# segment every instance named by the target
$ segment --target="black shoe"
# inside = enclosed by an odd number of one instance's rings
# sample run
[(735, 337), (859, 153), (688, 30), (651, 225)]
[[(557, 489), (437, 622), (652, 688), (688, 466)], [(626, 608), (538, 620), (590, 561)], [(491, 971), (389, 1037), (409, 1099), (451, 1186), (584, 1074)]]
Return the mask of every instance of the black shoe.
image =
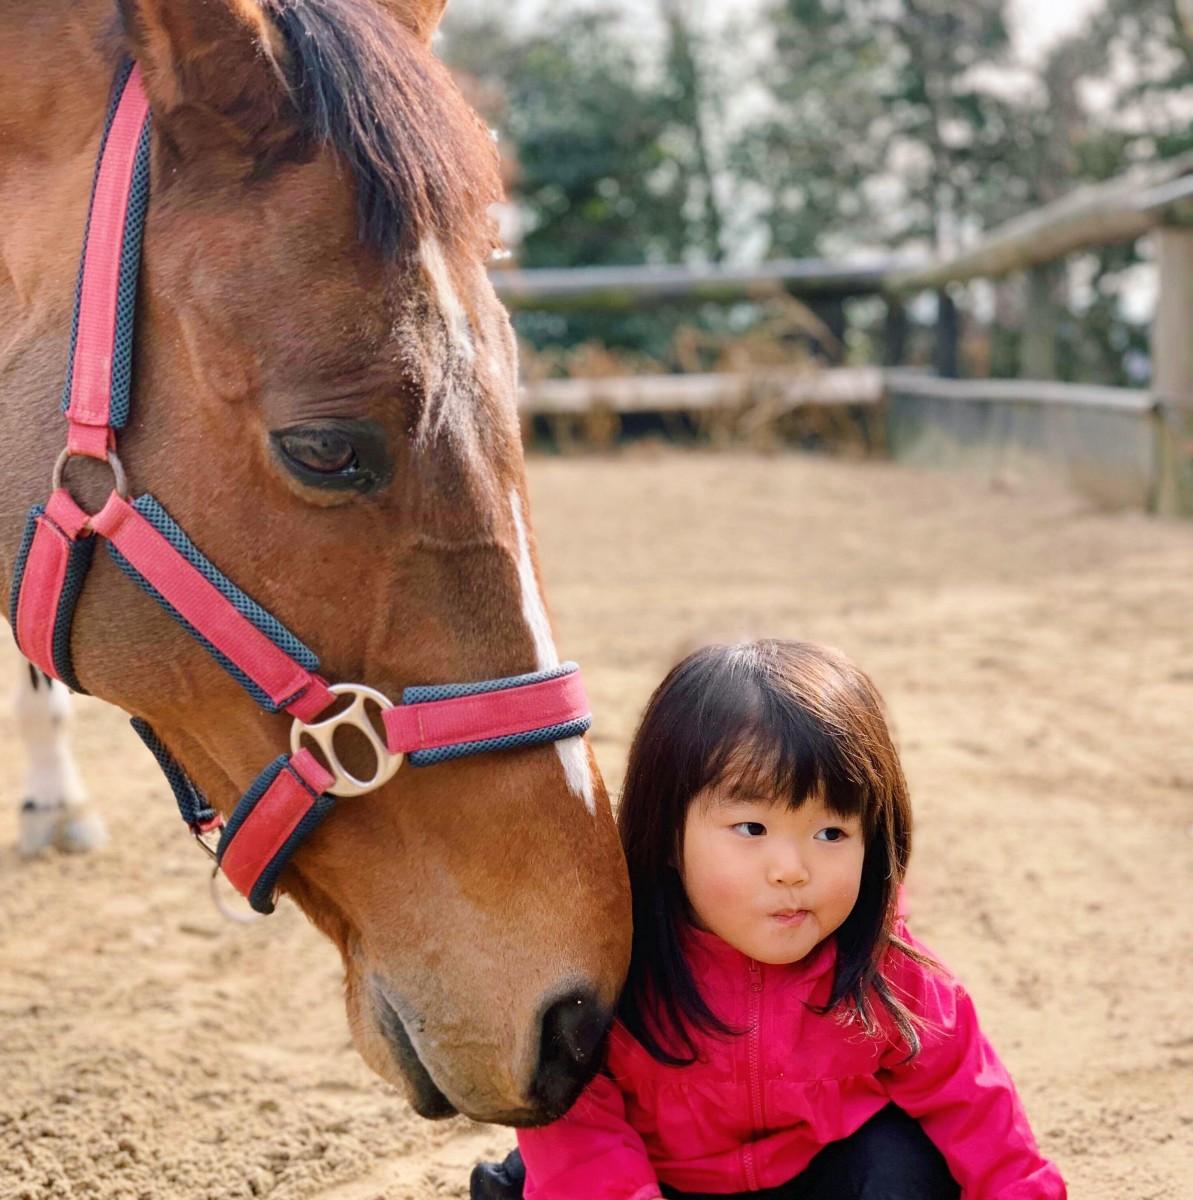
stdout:
[(480, 1163), (473, 1169), (470, 1180), (470, 1200), (522, 1200), (526, 1174), (525, 1168), (519, 1151), (515, 1148), (502, 1163)]

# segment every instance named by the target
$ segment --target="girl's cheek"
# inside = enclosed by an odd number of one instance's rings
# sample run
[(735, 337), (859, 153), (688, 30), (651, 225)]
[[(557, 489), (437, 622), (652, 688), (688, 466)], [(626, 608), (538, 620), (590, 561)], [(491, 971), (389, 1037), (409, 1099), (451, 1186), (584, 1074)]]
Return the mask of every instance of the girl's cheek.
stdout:
[(688, 896), (706, 909), (723, 911), (739, 901), (743, 891), (743, 883), (738, 874), (726, 868), (725, 863), (711, 858), (700, 864), (695, 878), (688, 879)]
[(860, 891), (862, 873), (863, 859), (860, 854), (847, 870), (843, 871), (839, 881), (837, 890), (842, 903), (847, 905), (851, 908), (856, 901)]

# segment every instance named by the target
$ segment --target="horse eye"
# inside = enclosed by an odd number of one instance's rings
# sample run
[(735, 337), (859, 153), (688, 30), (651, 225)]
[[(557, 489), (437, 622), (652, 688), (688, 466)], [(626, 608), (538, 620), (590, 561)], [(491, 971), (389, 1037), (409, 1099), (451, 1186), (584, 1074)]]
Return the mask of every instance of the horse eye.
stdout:
[(275, 459), (303, 486), (330, 492), (369, 494), (387, 483), (393, 472), (393, 460), (385, 429), (376, 421), (366, 418), (337, 418), (310, 424), (271, 431), (269, 435)]
[(354, 471), (358, 465), (356, 450), (351, 441), (339, 431), (326, 428), (310, 428), (280, 433), (277, 437), (277, 442), (286, 457), (299, 467), (321, 475), (342, 475)]

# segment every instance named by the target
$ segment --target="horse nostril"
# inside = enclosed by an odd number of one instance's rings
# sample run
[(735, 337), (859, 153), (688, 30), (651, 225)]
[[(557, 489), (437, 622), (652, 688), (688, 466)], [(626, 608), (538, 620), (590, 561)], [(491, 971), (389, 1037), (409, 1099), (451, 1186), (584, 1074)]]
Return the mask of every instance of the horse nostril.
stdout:
[(569, 1107), (595, 1070), (597, 1054), (609, 1021), (609, 1014), (591, 992), (577, 990), (550, 1004), (542, 1017), (539, 1063), (531, 1088), (531, 1096), (547, 1110), (550, 1117), (561, 1115)]

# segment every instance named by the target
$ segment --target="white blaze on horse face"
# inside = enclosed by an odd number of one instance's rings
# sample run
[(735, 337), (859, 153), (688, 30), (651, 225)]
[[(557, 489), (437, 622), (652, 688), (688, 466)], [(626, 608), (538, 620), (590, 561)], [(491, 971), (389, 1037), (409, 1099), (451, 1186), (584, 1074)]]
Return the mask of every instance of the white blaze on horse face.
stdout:
[(428, 237), (420, 245), (420, 257), (427, 275), (433, 286), (436, 300), (445, 322), (453, 351), (466, 362), (472, 363), (475, 356), (473, 336), (467, 313), (453, 286), (441, 246), (434, 237)]
[[(516, 489), (510, 491), (510, 503), (518, 544), (518, 570), (522, 595), (522, 611), (535, 645), (537, 670), (547, 670), (559, 665), (559, 659), (531, 557), (526, 527), (522, 512), (520, 497)], [(573, 793), (582, 798), (590, 814), (595, 815), (596, 810), (593, 780), (586, 745), (581, 737), (556, 741), (555, 747), (564, 769), (566, 779)]]
[(457, 293), (440, 243), (432, 236), (420, 243), (419, 256), (426, 287), (421, 290), (422, 302), (410, 304), (394, 331), (408, 368), (426, 393), (416, 436), (423, 443), (445, 433), (462, 452), (470, 443), (466, 413), (475, 409), (478, 387), (476, 338), (466, 310)]

